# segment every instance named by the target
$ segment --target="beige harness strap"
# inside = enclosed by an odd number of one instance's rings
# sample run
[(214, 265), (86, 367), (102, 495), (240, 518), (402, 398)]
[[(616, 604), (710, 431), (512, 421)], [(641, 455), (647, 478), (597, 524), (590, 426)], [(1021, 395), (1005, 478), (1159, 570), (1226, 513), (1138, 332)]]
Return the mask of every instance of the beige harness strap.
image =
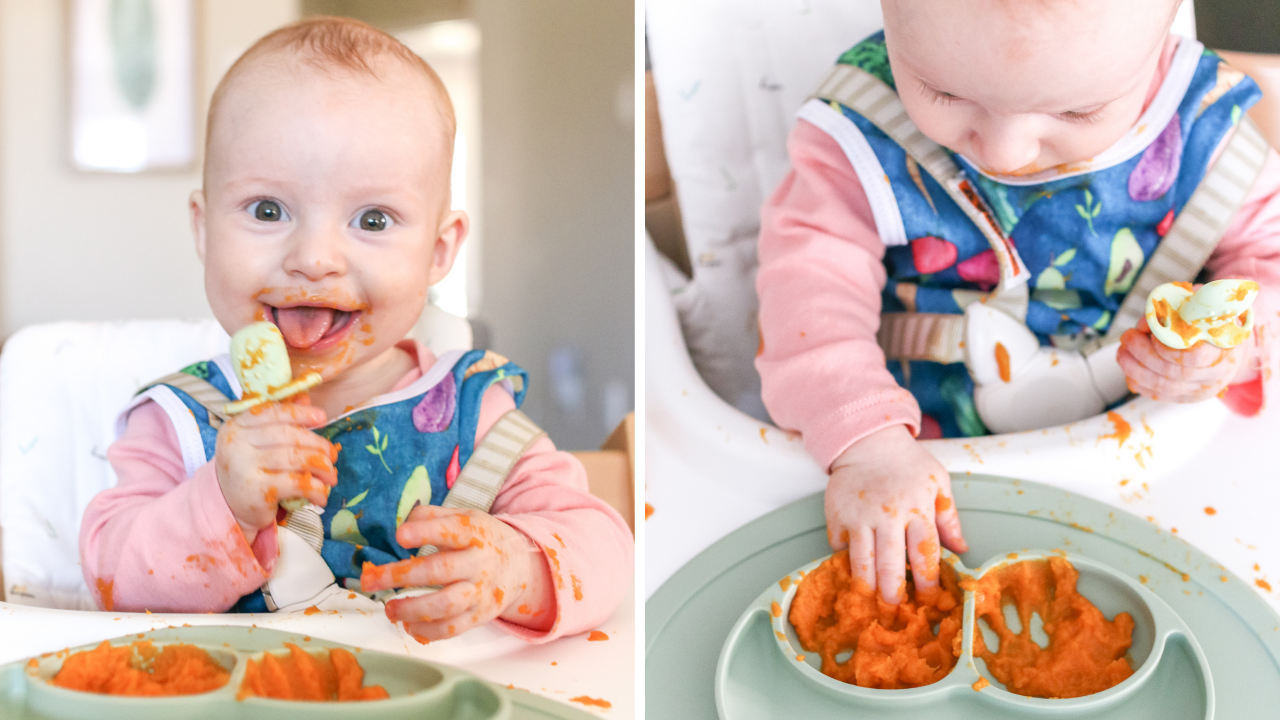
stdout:
[(209, 414), (209, 423), (216, 431), (229, 417), (223, 409), (228, 400), (227, 396), (207, 381), (186, 373), (178, 372), (163, 377), (140, 389), (139, 393), (158, 385), (168, 385), (181, 390), (206, 409)]
[[(462, 469), (441, 506), (452, 508), (464, 508), (488, 512), (514, 466), (534, 442), (547, 434), (520, 411), (512, 409), (495, 422), (474, 450), (471, 457)], [(417, 555), (424, 556), (439, 552), (435, 546), (421, 546)]]

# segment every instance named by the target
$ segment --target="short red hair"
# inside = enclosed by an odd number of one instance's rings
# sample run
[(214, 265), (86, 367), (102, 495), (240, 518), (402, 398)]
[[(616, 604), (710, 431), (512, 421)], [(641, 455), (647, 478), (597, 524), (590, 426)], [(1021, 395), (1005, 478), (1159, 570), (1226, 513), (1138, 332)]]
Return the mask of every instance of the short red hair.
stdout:
[(451, 162), (456, 125), (453, 107), (446, 88), (431, 66), (394, 37), (361, 21), (343, 17), (318, 16), (308, 18), (280, 28), (263, 37), (241, 55), (221, 79), (212, 96), (207, 117), (206, 138), (206, 156), (221, 101), (233, 79), (259, 58), (284, 53), (302, 63), (323, 71), (342, 71), (377, 76), (378, 60), (390, 59), (422, 74), (434, 88), (445, 137), (445, 158)]

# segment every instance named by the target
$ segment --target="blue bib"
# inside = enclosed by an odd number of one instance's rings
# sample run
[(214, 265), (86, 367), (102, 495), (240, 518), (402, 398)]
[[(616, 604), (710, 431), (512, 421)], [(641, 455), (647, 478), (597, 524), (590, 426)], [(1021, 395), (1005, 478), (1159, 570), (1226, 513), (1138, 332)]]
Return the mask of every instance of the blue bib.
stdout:
[[(1030, 272), (1030, 299), (1026, 323), (1044, 345), (1068, 347), (1104, 332), (1145, 263), (1205, 174), (1212, 154), (1261, 94), (1254, 82), (1193, 41), (1183, 40), (1173, 63), (1192, 77), (1167, 126), (1149, 128), (1140, 123), (1133, 132), (1149, 144), (1130, 158), (1096, 170), (1064, 168), (1042, 182), (999, 181), (986, 176), (959, 154), (951, 154), (990, 208)], [(852, 109), (834, 102), (830, 104), (866, 139), (889, 184), (906, 233), (907, 244), (886, 247), (884, 261), (889, 279), (882, 295), (883, 312), (964, 313), (953, 290), (990, 291), (999, 281), (997, 261), (987, 239), (935, 180), (910, 159), (901, 146)], [(973, 385), (964, 364), (890, 360), (888, 366), (895, 379), (915, 396), (923, 413), (937, 421), (945, 437), (987, 435), (972, 401)], [(895, 89), (882, 31), (847, 51), (837, 62), (862, 68)]]
[[(522, 403), (528, 382), (525, 371), (495, 353), (475, 349), (463, 354), (450, 366), (445, 364), (447, 355), (421, 379), (405, 389), (382, 396), (377, 403), (340, 416), (314, 432), (341, 447), (336, 463), (338, 483), (331, 491), (321, 519), (325, 533), (321, 554), (335, 576), (349, 587), (357, 587), (363, 563), (384, 564), (413, 557), (418, 549), (399, 546), (394, 532), (418, 504), (441, 505), (474, 450), (481, 403), (485, 391), (495, 383), (506, 381), (512, 389), (517, 407)], [(165, 385), (191, 412), (199, 432), (206, 462), (214, 457), (217, 432), (210, 424), (206, 408), (177, 387)], [(181, 371), (207, 381), (230, 399), (239, 399), (217, 361), (206, 361), (186, 367)], [(242, 598), (230, 612), (268, 612), (260, 590)]]

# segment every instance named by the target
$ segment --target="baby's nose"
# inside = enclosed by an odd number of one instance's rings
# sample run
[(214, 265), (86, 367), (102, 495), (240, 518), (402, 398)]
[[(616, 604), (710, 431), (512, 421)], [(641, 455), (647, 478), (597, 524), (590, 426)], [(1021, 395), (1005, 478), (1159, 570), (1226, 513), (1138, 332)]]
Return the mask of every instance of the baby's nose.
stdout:
[(345, 271), (346, 264), (341, 233), (325, 232), (318, 228), (303, 228), (294, 234), (292, 247), (285, 259), (284, 268), (287, 272), (304, 276), (311, 280), (318, 280), (330, 275), (341, 274)]
[(1028, 123), (1013, 120), (990, 124), (975, 132), (972, 139), (972, 145), (975, 157), (985, 171), (994, 174), (1027, 174), (1042, 169), (1034, 164), (1041, 154), (1040, 137)]

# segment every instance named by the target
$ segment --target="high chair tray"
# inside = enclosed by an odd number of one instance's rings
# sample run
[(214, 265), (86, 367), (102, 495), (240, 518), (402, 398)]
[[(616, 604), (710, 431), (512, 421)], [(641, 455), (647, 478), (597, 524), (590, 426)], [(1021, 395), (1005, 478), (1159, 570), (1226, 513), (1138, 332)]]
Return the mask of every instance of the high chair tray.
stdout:
[[(1191, 545), (1145, 521), (1097, 501), (1034, 483), (980, 475), (953, 475), (953, 488), (970, 550), (959, 557), (965, 567), (976, 568), (997, 558), (1033, 549), (1062, 552), (1101, 564), (1153, 592), (1202, 651), (1211, 679), (1206, 678), (1216, 718), (1271, 717), (1280, 702), (1280, 619), (1252, 588)], [(717, 663), (735, 626), (766, 591), (807, 563), (829, 555), (821, 493), (780, 508), (726, 536), (680, 569), (646, 602), (646, 712), (653, 717), (716, 718)], [(749, 702), (728, 702), (730, 719), (801, 714), (807, 717), (890, 717), (895, 718), (1002, 717), (984, 700), (989, 691), (955, 695), (955, 702), (888, 703), (831, 700), (830, 688), (806, 685), (800, 673), (782, 666), (760, 674), (754, 687), (722, 682), (722, 691), (750, 693)], [(1154, 693), (1152, 703), (1122, 708), (1124, 718), (1206, 717), (1203, 705), (1195, 710)], [(1071, 717), (1052, 705), (1055, 701), (1042, 700), (1030, 717)], [(759, 647), (760, 655), (780, 656), (771, 630)], [(739, 641), (733, 652), (752, 652)]]
[[(46, 680), (56, 673), (66, 653), (47, 654), (0, 667), (0, 718), (19, 720), (110, 719), (165, 720), (234, 717), (250, 720), (257, 718), (384, 718), (388, 720), (429, 717), (444, 720), (581, 720), (592, 715), (521, 690), (504, 688), (456, 668), (407, 657), (366, 650), (273, 629), (232, 626), (204, 626), (163, 629), (112, 639), (113, 646), (150, 638), (157, 646), (178, 642), (201, 646), (232, 673), (229, 681), (222, 688), (198, 695), (154, 698), (118, 697), (68, 690), (50, 685)], [(255, 697), (236, 700), (246, 661), (265, 652), (285, 653), (284, 642), (294, 643), (306, 650), (340, 647), (353, 651), (365, 671), (365, 685), (382, 685), (391, 696), (388, 700), (319, 703), (275, 700)], [(72, 651), (93, 649), (97, 643), (68, 650)]]

